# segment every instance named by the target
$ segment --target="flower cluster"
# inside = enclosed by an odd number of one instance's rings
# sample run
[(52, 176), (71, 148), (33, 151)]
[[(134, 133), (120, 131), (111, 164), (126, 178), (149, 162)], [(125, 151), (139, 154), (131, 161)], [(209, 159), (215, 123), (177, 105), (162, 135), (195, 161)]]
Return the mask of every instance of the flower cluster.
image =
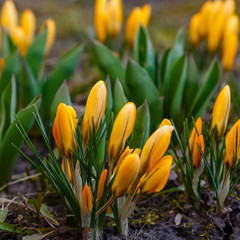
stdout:
[(214, 1), (206, 1), (199, 12), (192, 16), (190, 23), (189, 31), (191, 40), (194, 45), (198, 46), (202, 40), (207, 40), (207, 48), (208, 52), (212, 53), (216, 51), (220, 45), (221, 40), (222, 60), (222, 64), (225, 71), (231, 71), (237, 52), (238, 46), (239, 24), (239, 18), (235, 12), (235, 0), (216, 0)]
[[(33, 41), (36, 30), (36, 21), (34, 13), (29, 9), (24, 10), (20, 18), (20, 23), (18, 23), (18, 13), (14, 3), (12, 0), (6, 0), (3, 5), (1, 11), (1, 25), (4, 30), (8, 32), (13, 42), (18, 48), (21, 56), (25, 56), (29, 47)], [(42, 31), (47, 26), (48, 36), (46, 42), (45, 55), (46, 57), (49, 53), (52, 45), (55, 39), (56, 31), (56, 25), (54, 19), (48, 19), (44, 24), (41, 29)]]

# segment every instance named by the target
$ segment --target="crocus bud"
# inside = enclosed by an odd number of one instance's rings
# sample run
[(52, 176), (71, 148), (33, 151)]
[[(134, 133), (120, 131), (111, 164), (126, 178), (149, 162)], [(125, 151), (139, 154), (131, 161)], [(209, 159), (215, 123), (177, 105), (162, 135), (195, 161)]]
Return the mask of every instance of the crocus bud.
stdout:
[(121, 0), (109, 0), (107, 6), (107, 30), (110, 36), (110, 37), (115, 38), (118, 36), (121, 30), (122, 20), (122, 4)]
[(229, 35), (225, 35), (224, 38), (222, 50), (222, 65), (225, 72), (226, 72), (230, 71), (233, 67), (233, 66), (237, 52), (238, 48), (238, 35), (234, 34), (227, 34)]
[(114, 161), (124, 149), (125, 143), (132, 131), (134, 126), (136, 115), (136, 107), (134, 103), (130, 102), (126, 104), (125, 104), (118, 114), (115, 120), (112, 131), (110, 136), (108, 148), (108, 154), (110, 159), (110, 163), (111, 165)]
[(121, 197), (127, 194), (130, 189), (132, 184), (136, 178), (137, 177), (140, 166), (140, 162), (138, 154), (134, 153), (129, 155), (123, 160), (123, 161), (118, 170), (116, 174), (116, 176), (112, 185), (112, 191), (115, 197)]
[(54, 20), (52, 19), (48, 19), (42, 26), (40, 30), (40, 32), (44, 29), (45, 29), (46, 26), (47, 30), (47, 35), (45, 51), (45, 56), (46, 58), (49, 54), (53, 44), (55, 42), (56, 34), (56, 24)]
[(147, 172), (150, 169), (161, 159), (163, 155), (166, 151), (170, 143), (172, 132), (175, 128), (173, 126), (165, 125), (165, 126), (158, 128), (149, 138), (145, 144), (142, 151), (140, 158), (140, 162), (141, 162), (139, 174), (141, 176)]
[(105, 168), (101, 174), (98, 185), (97, 199), (101, 199), (102, 197), (103, 191), (104, 193), (104, 188), (107, 176), (108, 170), (106, 169)]
[(133, 151), (133, 149), (130, 149), (128, 145), (127, 147), (124, 151), (120, 156), (117, 162), (117, 164), (114, 169), (113, 174), (115, 174), (122, 162), (126, 157), (127, 156), (132, 153), (132, 152), (137, 154), (140, 155), (141, 151), (141, 149), (137, 148)]
[[(227, 20), (224, 31), (224, 37), (229, 34), (233, 34), (238, 35), (239, 33), (239, 19), (238, 15), (234, 14), (235, 15), (231, 15)], [(224, 39), (223, 40), (224, 42)]]
[(209, 30), (207, 40), (207, 48), (208, 52), (212, 53), (212, 52), (216, 51), (219, 45), (219, 43), (222, 37), (224, 28), (225, 20), (222, 14), (218, 14), (215, 19), (209, 26)]
[(223, 14), (225, 18), (227, 18), (231, 15), (234, 14), (236, 6), (235, 1), (236, 0), (225, 0), (223, 3)]
[(191, 42), (194, 44), (192, 45), (198, 46), (201, 40), (200, 32), (199, 32), (201, 20), (201, 14), (199, 13), (193, 15), (190, 21), (189, 31)]
[(200, 13), (201, 16), (199, 26), (199, 31), (200, 37), (201, 39), (205, 39), (207, 37), (209, 29), (210, 20), (211, 18), (211, 14), (213, 6), (213, 2), (208, 0), (209, 1), (205, 1), (201, 8)]
[(142, 194), (147, 193), (145, 194), (150, 194), (156, 192), (158, 192), (162, 190), (166, 184), (169, 177), (171, 167), (173, 159), (172, 156), (169, 155), (164, 157), (155, 165), (154, 165), (142, 180), (140, 186), (140, 193)]
[(211, 129), (212, 129), (216, 126), (215, 125), (217, 126), (218, 134), (219, 137), (223, 135), (226, 129), (227, 125), (230, 107), (231, 98), (230, 89), (230, 88), (227, 84), (221, 91), (218, 96), (215, 102), (212, 115)]
[(106, 39), (107, 35), (107, 16), (106, 12), (107, 6), (107, 0), (96, 0), (95, 5), (95, 14), (94, 21), (97, 38), (100, 42), (104, 43)]
[(199, 135), (201, 136), (197, 137), (195, 142), (194, 142), (192, 154), (192, 161), (193, 161), (192, 163), (194, 168), (196, 169), (199, 165), (202, 159), (201, 152), (200, 154), (199, 148), (199, 146), (203, 154), (204, 152), (204, 140), (203, 135)]
[(103, 81), (98, 81), (93, 87), (90, 92), (87, 100), (85, 112), (82, 124), (82, 133), (83, 145), (86, 146), (89, 140), (90, 132), (91, 131), (92, 133), (93, 129), (93, 124), (96, 132), (97, 132), (99, 125), (105, 111), (106, 103), (107, 92), (105, 84)]
[(172, 124), (170, 120), (166, 118), (164, 118), (161, 123), (159, 127), (159, 128), (167, 125), (168, 126), (172, 126)]
[(34, 36), (36, 29), (36, 21), (34, 13), (29, 9), (25, 9), (21, 16), (20, 23), (20, 24), (25, 34), (27, 41), (29, 45), (31, 44), (34, 38)]
[(12, 0), (6, 0), (2, 7), (1, 12), (1, 24), (4, 29), (10, 34), (12, 34), (12, 33), (17, 26), (18, 24), (18, 13), (14, 3)]
[(83, 217), (85, 214), (86, 216), (86, 214), (88, 210), (91, 215), (92, 209), (92, 196), (91, 191), (88, 185), (85, 185), (85, 186), (82, 193), (82, 204), (81, 208)]
[[(190, 139), (189, 140), (189, 144), (190, 152), (192, 152), (194, 144), (195, 143), (197, 138), (202, 134), (202, 121), (201, 117), (199, 117), (196, 122), (195, 125), (192, 130)], [(197, 128), (197, 132), (196, 130)]]
[(25, 56), (26, 53), (28, 49), (28, 42), (26, 38), (25, 32), (24, 32), (23, 28), (18, 26), (19, 27), (16, 27), (12, 33), (11, 37), (14, 44), (18, 47), (19, 51), (19, 52), (22, 57)]
[(236, 164), (239, 158), (240, 154), (240, 120), (238, 120), (233, 126), (230, 130), (226, 136), (225, 140), (225, 144), (226, 148), (224, 158), (224, 163), (226, 166), (229, 169)]
[(144, 27), (146, 27), (147, 26), (150, 19), (151, 13), (151, 6), (148, 4), (147, 4), (142, 7), (143, 8), (136, 7), (129, 16), (126, 23), (126, 41), (128, 45), (131, 48), (133, 46), (138, 30), (140, 25), (142, 25)]
[(75, 110), (70, 106), (65, 105), (64, 103), (60, 103), (58, 106), (54, 123), (53, 128), (53, 135), (58, 148), (66, 157), (71, 158), (72, 154), (71, 150), (76, 152), (77, 145), (76, 147), (75, 134), (75, 130), (77, 126), (78, 120), (79, 119), (76, 119), (77, 115)]

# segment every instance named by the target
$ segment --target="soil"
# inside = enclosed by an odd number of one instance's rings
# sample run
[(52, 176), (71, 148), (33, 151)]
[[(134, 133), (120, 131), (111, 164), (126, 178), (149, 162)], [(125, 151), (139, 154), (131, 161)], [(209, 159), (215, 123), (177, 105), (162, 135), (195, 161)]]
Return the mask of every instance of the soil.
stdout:
[[(173, 240), (194, 239), (240, 239), (240, 202), (238, 197), (240, 192), (240, 185), (237, 185), (235, 190), (231, 197), (227, 199), (223, 215), (219, 216), (215, 211), (215, 199), (212, 193), (205, 189), (202, 190), (202, 202), (200, 210), (196, 210), (191, 202), (184, 200), (185, 193), (181, 192), (174, 192), (145, 197), (140, 199), (134, 212), (129, 220), (129, 232), (128, 239), (169, 239)], [(68, 220), (66, 220), (66, 214), (62, 203), (58, 196), (50, 186), (47, 194), (43, 191), (45, 186), (39, 183), (39, 177), (31, 179), (8, 186), (8, 194), (4, 197), (14, 201), (8, 205), (7, 223), (15, 224), (15, 231), (18, 227), (22, 227), (27, 231), (38, 233), (50, 232), (54, 228), (55, 232), (43, 239), (68, 239), (73, 240), (82, 238), (81, 231)], [(53, 228), (43, 216), (39, 216), (33, 207), (28, 202), (29, 199), (37, 196), (41, 192), (43, 197), (43, 203), (47, 205), (49, 210), (54, 216), (59, 223), (59, 227)], [(101, 236), (102, 239), (110, 240), (127, 239), (118, 234), (116, 228), (115, 223), (111, 217), (107, 217), (104, 230)], [(19, 157), (13, 174), (18, 174), (24, 172), (34, 176), (35, 173), (31, 165), (21, 157)], [(22, 239), (22, 235), (4, 231), (0, 231), (0, 239)], [(176, 187), (178, 184), (176, 180), (169, 181), (165, 189)], [(27, 151), (26, 145), (23, 150)], [(45, 153), (44, 149), (39, 152)], [(44, 147), (40, 146), (40, 149)]]

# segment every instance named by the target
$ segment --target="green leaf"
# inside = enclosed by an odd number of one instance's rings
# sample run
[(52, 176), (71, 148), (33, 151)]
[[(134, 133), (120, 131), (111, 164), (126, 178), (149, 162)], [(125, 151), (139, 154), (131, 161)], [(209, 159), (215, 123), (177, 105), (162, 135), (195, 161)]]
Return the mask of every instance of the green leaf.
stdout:
[(183, 30), (179, 30), (176, 37), (174, 45), (169, 52), (167, 58), (166, 64), (166, 68), (164, 71), (164, 80), (163, 78), (164, 89), (166, 89), (166, 87), (168, 84), (169, 78), (171, 73), (171, 69), (175, 63), (179, 60), (179, 58), (183, 56), (184, 52), (184, 34)]
[(165, 50), (161, 59), (161, 61), (159, 58), (158, 69), (158, 82), (159, 92), (162, 93), (163, 93), (164, 89), (163, 91), (163, 82), (165, 74), (166, 66), (169, 53), (171, 49), (172, 48), (169, 48)]
[(159, 98), (159, 94), (158, 90), (154, 84), (147, 71), (143, 68), (137, 63), (133, 60), (129, 59), (126, 70), (126, 82), (129, 89), (131, 93), (132, 100), (139, 106), (140, 105), (147, 99), (147, 100), (149, 104), (150, 105), (156, 102)]
[(10, 54), (13, 50), (13, 49), (17, 49), (16, 48), (13, 43), (7, 31), (2, 28), (1, 29), (2, 33), (1, 34), (1, 54), (4, 59), (6, 59)]
[(137, 108), (135, 124), (132, 132), (132, 138), (131, 147), (136, 148), (142, 148), (149, 137), (150, 131), (150, 114), (148, 104), (146, 99), (143, 104), (141, 106)]
[(16, 81), (14, 76), (12, 76), (12, 78), (11, 82), (9, 82), (3, 93), (1, 97), (1, 102), (2, 116), (1, 114), (2, 120), (0, 130), (0, 144), (10, 124), (13, 122), (14, 118), (14, 113), (16, 110), (16, 102), (17, 98)]
[(115, 56), (113, 52), (105, 46), (99, 42), (98, 41), (94, 41), (93, 48), (94, 46), (94, 51), (97, 63), (105, 74), (110, 76), (111, 84), (113, 87), (117, 78), (119, 79), (127, 96), (128, 96), (128, 91), (127, 86), (125, 80), (125, 70), (119, 58)]
[[(16, 126), (17, 122), (16, 118), (9, 127), (4, 137), (0, 147), (0, 186), (1, 186), (7, 181), (10, 179), (12, 171), (13, 170), (18, 153), (17, 150), (11, 145), (13, 144), (20, 148), (23, 142), (23, 138)], [(36, 112), (36, 108), (40, 108), (41, 98), (37, 97), (25, 108), (20, 111), (16, 115), (21, 122), (26, 132), (28, 132), (31, 128), (34, 122), (34, 117), (33, 112)]]
[(72, 105), (71, 99), (68, 87), (66, 81), (64, 81), (58, 90), (52, 102), (50, 112), (51, 110), (51, 117), (52, 121), (54, 121), (56, 114), (57, 109), (59, 104), (61, 103), (65, 103), (67, 105)]
[(214, 93), (218, 85), (221, 78), (221, 72), (220, 67), (217, 61), (214, 61), (210, 66), (203, 78), (196, 97), (190, 109), (189, 113), (189, 117), (193, 115), (195, 119), (196, 118), (202, 114), (206, 109), (210, 100)]
[(20, 64), (19, 63), (19, 58), (18, 51), (14, 51), (11, 55), (9, 55), (5, 62), (5, 66), (4, 66), (2, 74), (0, 80), (0, 96), (1, 96), (3, 91), (9, 82), (10, 82), (13, 74), (14, 76), (15, 74), (16, 78), (19, 71)]
[(106, 113), (110, 113), (112, 111), (113, 107), (113, 100), (112, 91), (111, 84), (109, 76), (108, 75), (105, 81), (105, 83), (107, 91), (106, 109), (105, 110)]
[(33, 98), (37, 97), (40, 93), (38, 83), (35, 77), (34, 76), (32, 71), (29, 66), (27, 62), (23, 59), (22, 64), (20, 79), (20, 94), (21, 104), (22, 102), (23, 106), (26, 106), (28, 102), (30, 102)]
[(124, 94), (123, 88), (119, 80), (117, 78), (115, 83), (113, 95), (114, 102), (113, 100), (114, 104), (114, 112), (115, 118), (119, 112), (122, 108), (128, 101)]
[(34, 41), (30, 46), (26, 54), (26, 56), (25, 58), (34, 75), (35, 78), (38, 79), (39, 71), (43, 63), (45, 48), (47, 36), (47, 30), (45, 30), (39, 34), (34, 40)]
[(155, 59), (154, 50), (150, 37), (148, 33), (147, 28), (140, 26), (134, 45), (133, 52), (133, 59), (138, 62), (141, 66), (145, 68), (153, 80), (154, 80), (155, 76)]
[(4, 209), (0, 211), (0, 221), (1, 223), (5, 222), (8, 212), (8, 208), (4, 208)]
[(50, 75), (47, 80), (43, 90), (43, 103), (46, 114), (48, 118), (50, 114), (50, 107), (54, 97), (57, 91), (65, 79), (67, 81), (76, 68), (79, 61), (80, 56), (83, 50), (83, 45), (79, 44), (76, 46), (64, 55), (59, 61), (57, 65), (50, 74)]
[[(195, 62), (194, 58), (191, 54), (188, 59), (188, 62), (187, 77), (184, 92), (183, 103), (184, 106), (186, 111), (190, 110), (189, 109), (197, 94), (200, 82), (199, 72), (198, 71), (197, 66)], [(187, 116), (188, 114), (189, 113), (187, 111)]]
[(181, 111), (181, 106), (184, 88), (185, 83), (187, 74), (187, 60), (186, 56), (182, 56), (172, 67), (167, 87), (166, 102), (167, 111), (169, 111), (169, 116), (175, 120), (177, 118)]

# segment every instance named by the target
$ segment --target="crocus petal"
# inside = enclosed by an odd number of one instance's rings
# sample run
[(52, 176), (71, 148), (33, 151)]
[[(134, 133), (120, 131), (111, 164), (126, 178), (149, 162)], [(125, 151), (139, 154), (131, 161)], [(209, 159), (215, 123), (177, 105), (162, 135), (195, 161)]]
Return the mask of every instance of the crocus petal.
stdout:
[(240, 120), (238, 120), (233, 126), (228, 133), (225, 139), (225, 143), (226, 149), (224, 157), (224, 164), (228, 167), (226, 168), (230, 168), (235, 165), (239, 158), (240, 154)]
[(116, 174), (116, 176), (112, 185), (112, 191), (115, 197), (121, 197), (127, 194), (132, 184), (136, 178), (137, 177), (140, 165), (140, 162), (138, 154), (134, 153), (129, 155), (123, 160)]
[(106, 103), (107, 92), (105, 84), (103, 81), (98, 81), (93, 87), (90, 92), (87, 100), (85, 112), (82, 124), (82, 135), (84, 146), (88, 143), (89, 139), (90, 131), (93, 131), (93, 125), (94, 123), (95, 131), (97, 132), (99, 125), (105, 111)]
[(201, 152), (200, 154), (199, 148), (199, 146), (201, 150), (204, 154), (204, 140), (203, 135), (199, 135), (201, 136), (197, 137), (195, 142), (194, 143), (192, 154), (193, 166), (196, 169), (198, 167), (202, 159)]
[[(202, 134), (202, 121), (201, 117), (199, 117), (196, 122), (195, 125), (192, 130), (190, 139), (189, 140), (189, 147), (191, 152), (192, 152), (194, 143), (195, 143), (197, 138)], [(196, 130), (197, 127), (197, 132)]]
[(29, 9), (25, 9), (21, 16), (20, 23), (21, 27), (22, 27), (26, 37), (26, 40), (28, 43), (29, 46), (32, 42), (34, 38), (34, 36), (36, 29), (36, 21), (34, 13)]
[(110, 157), (110, 162), (113, 162), (119, 155), (123, 150), (125, 145), (125, 143), (132, 131), (134, 126), (136, 115), (136, 107), (134, 103), (130, 102), (129, 102), (121, 109), (116, 118), (113, 127), (109, 141), (108, 149), (109, 159)]
[(217, 126), (218, 134), (219, 137), (223, 135), (226, 129), (227, 125), (230, 107), (231, 97), (230, 93), (230, 89), (228, 85), (226, 85), (221, 91), (218, 96), (215, 102), (212, 115), (211, 129), (212, 129), (216, 126), (215, 125)]
[(156, 192), (158, 192), (162, 190), (166, 184), (169, 177), (171, 167), (173, 159), (172, 156), (168, 155), (161, 159), (146, 175), (142, 180), (140, 186), (140, 191), (142, 194), (147, 193), (145, 194), (150, 194)]
[(141, 176), (145, 173), (151, 168), (161, 159), (163, 155), (166, 151), (170, 143), (172, 131), (175, 130), (173, 126), (166, 125), (158, 129), (151, 135), (147, 141), (144, 146), (141, 154), (140, 159), (141, 164), (139, 173)]
[(16, 27), (17, 27), (18, 23), (18, 13), (14, 3), (12, 0), (6, 0), (3, 5), (1, 11), (1, 24), (4, 29), (9, 32), (10, 36), (11, 35)]
[(107, 176), (108, 170), (106, 169), (105, 168), (101, 174), (98, 185), (97, 199), (101, 199), (102, 197), (103, 191), (104, 193), (104, 188)]
[(55, 42), (56, 34), (56, 24), (54, 20), (52, 19), (47, 19), (45, 23), (42, 26), (40, 30), (40, 32), (43, 31), (46, 27), (47, 29), (47, 37), (45, 51), (45, 56), (46, 58), (49, 54), (53, 44)]
[(72, 151), (76, 151), (75, 130), (78, 120), (76, 119), (77, 115), (74, 109), (70, 106), (65, 105), (64, 103), (60, 103), (57, 110), (56, 116), (53, 127), (53, 135), (55, 139), (57, 146), (62, 153), (67, 157), (70, 157), (72, 154), (70, 150), (71, 149)]

